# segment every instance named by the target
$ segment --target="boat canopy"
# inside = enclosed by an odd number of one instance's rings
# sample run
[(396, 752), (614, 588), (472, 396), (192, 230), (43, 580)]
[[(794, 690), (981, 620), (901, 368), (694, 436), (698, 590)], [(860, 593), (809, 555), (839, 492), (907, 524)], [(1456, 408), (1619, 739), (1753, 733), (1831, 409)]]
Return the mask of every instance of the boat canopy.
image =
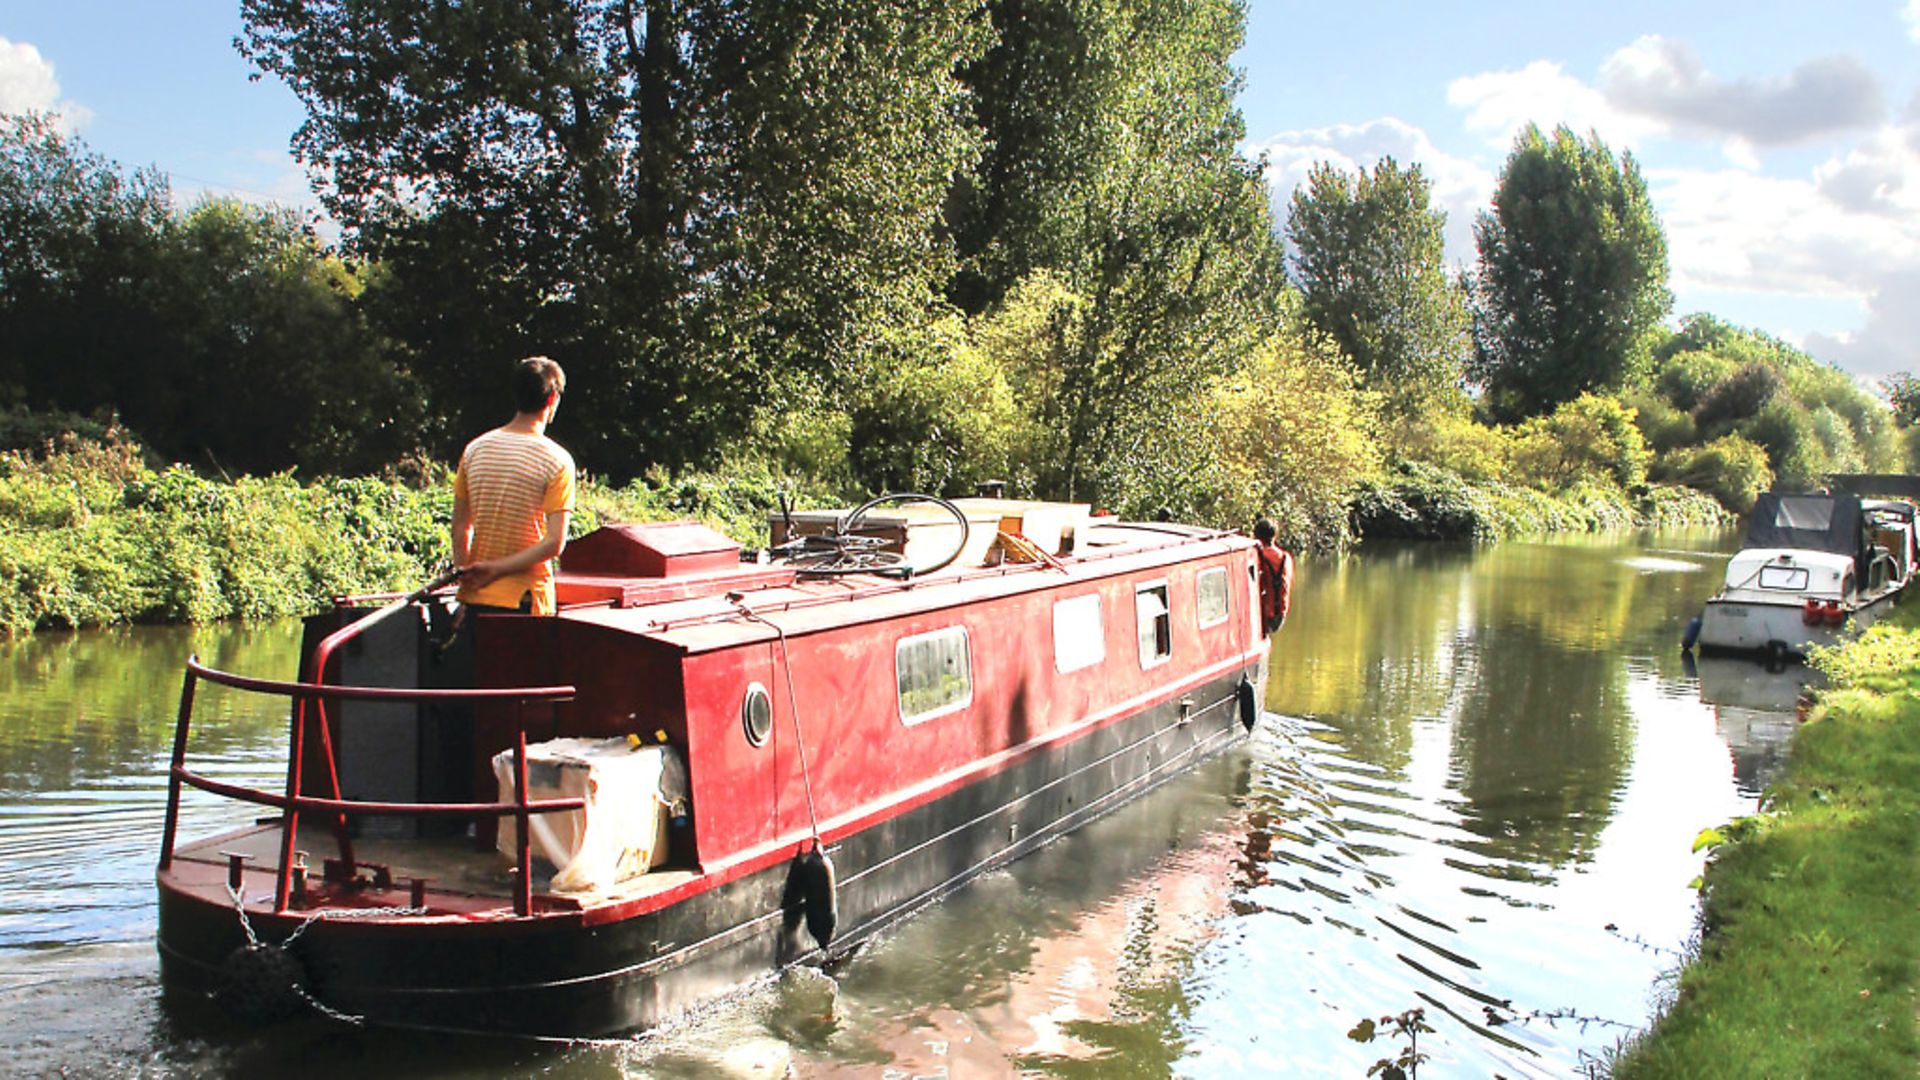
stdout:
[(1849, 494), (1785, 494), (1768, 492), (1760, 495), (1752, 511), (1745, 546), (1749, 548), (1780, 548), (1824, 551), (1850, 556), (1863, 567), (1869, 551), (1860, 497)]

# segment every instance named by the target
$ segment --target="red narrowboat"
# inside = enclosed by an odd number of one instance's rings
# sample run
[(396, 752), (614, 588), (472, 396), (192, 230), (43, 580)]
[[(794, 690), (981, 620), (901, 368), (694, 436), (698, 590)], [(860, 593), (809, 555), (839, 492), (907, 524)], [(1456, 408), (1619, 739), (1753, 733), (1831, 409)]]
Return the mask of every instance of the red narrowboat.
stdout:
[[(388, 1025), (571, 1038), (645, 1029), (696, 1002), (796, 963), (840, 955), (893, 921), (1142, 793), (1244, 737), (1257, 718), (1265, 674), (1253, 541), (1236, 533), (1166, 523), (1126, 523), (1076, 504), (905, 496), (840, 513), (787, 514), (771, 523), (775, 546), (744, 559), (735, 543), (695, 522), (607, 526), (570, 544), (559, 565), (557, 617), (493, 614), (464, 619), (441, 587), (401, 597), (347, 599), (307, 622), (300, 677), (281, 682), (220, 672), (191, 660), (183, 683), (158, 876), (158, 946), (167, 985), (210, 990), (244, 1014), (262, 1018), (308, 1005)], [(195, 695), (209, 683), (290, 701), (286, 786), (249, 789), (194, 771)], [(177, 838), (181, 793), (187, 786), (267, 808), (255, 825), (204, 840)]]

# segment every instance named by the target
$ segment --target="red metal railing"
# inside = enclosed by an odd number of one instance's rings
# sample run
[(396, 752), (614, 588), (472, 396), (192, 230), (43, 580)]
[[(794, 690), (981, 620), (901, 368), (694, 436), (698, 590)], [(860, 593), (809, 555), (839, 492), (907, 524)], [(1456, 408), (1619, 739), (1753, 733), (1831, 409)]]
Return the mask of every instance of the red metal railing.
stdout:
[[(170, 867), (175, 849), (182, 784), (237, 800), (278, 808), (283, 815), (274, 909), (277, 914), (289, 910), (297, 827), (302, 812), (330, 816), (345, 865), (354, 865), (346, 824), (351, 815), (439, 817), (513, 817), (517, 822), (515, 910), (520, 916), (532, 913), (529, 819), (533, 814), (583, 809), (584, 799), (532, 800), (528, 797), (524, 708), (530, 702), (559, 703), (575, 696), (571, 686), (470, 689), (415, 689), (324, 685), (318, 681), (284, 682), (245, 677), (205, 667), (194, 657), (188, 660), (176, 725), (159, 869)], [(519, 705), (514, 746), (516, 787), (514, 801), (486, 803), (398, 803), (344, 800), (326, 718), (325, 702), (340, 700), (400, 702), (454, 701), (513, 701)], [(290, 752), (285, 795), (212, 780), (186, 769), (185, 758), (197, 682), (203, 680), (239, 690), (290, 697), (293, 702)], [(321, 747), (325, 754), (331, 799), (303, 795), (303, 754), (309, 706), (318, 718)], [(370, 616), (331, 635), (315, 651), (314, 672), (324, 672), (326, 655), (352, 632), (378, 620)]]

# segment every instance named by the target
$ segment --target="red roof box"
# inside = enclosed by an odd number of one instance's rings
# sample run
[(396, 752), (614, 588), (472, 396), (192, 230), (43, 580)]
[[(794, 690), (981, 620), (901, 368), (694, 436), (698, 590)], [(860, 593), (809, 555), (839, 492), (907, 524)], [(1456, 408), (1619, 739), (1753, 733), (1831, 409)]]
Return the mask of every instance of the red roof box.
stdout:
[(567, 573), (614, 577), (674, 577), (715, 572), (739, 566), (739, 544), (705, 525), (691, 520), (634, 524), (608, 525), (567, 544), (561, 558), (561, 569)]

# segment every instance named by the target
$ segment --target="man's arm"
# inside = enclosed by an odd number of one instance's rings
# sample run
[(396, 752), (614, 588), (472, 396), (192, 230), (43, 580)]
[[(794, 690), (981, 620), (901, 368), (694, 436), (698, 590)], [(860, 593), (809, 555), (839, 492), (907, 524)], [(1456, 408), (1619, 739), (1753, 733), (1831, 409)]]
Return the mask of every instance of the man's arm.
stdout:
[(455, 567), (464, 567), (470, 557), (473, 528), (473, 519), (470, 505), (464, 495), (456, 491), (453, 507), (451, 527), (452, 560)]
[[(462, 583), (475, 588), (482, 587), (499, 578), (521, 572), (531, 567), (559, 556), (565, 546), (570, 510), (559, 510), (547, 513), (545, 517), (545, 533), (540, 541), (514, 554), (497, 559), (478, 562), (464, 568)], [(456, 530), (455, 539), (457, 564), (463, 544), (458, 529), (461, 510), (460, 502), (456, 500)]]

